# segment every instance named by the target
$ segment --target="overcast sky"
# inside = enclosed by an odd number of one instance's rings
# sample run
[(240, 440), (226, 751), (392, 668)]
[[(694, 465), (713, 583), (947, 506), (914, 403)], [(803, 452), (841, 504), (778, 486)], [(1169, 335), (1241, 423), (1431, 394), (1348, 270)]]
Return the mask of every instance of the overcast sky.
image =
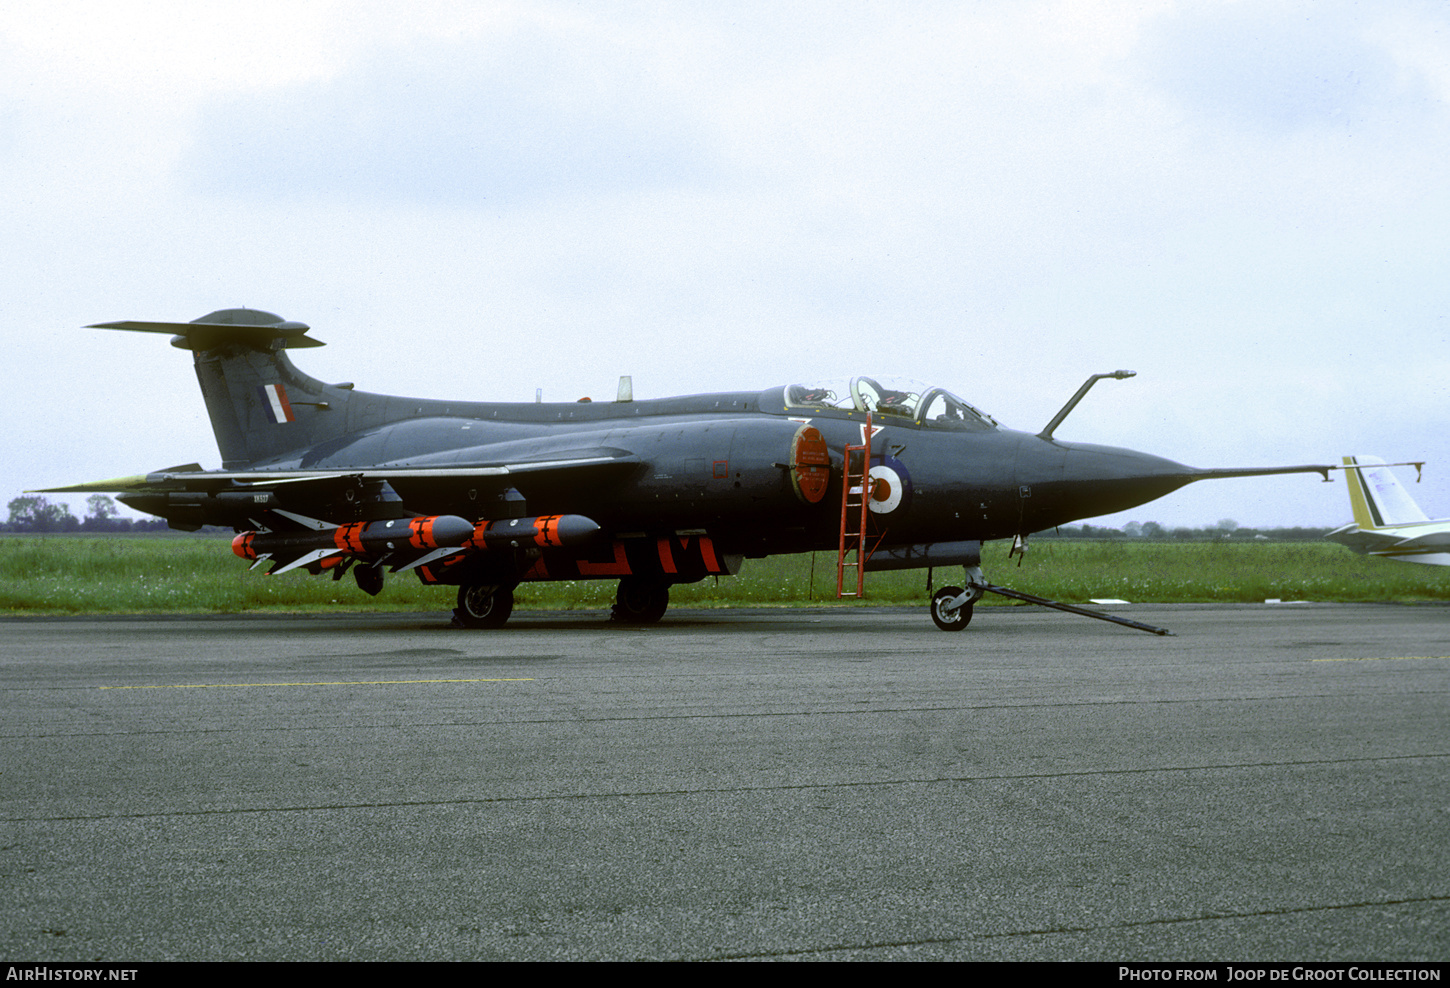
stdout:
[[(1430, 461), (1413, 494), (1433, 517), (1450, 516), (1450, 262), (1450, 13), (1440, 0), (1165, 0), (971, 3), (161, 2), (7, 2), (0, 25), (0, 331), (6, 347), (0, 495), (195, 462), (220, 466), (188, 354), (155, 337), (81, 328), (117, 319), (188, 321), (220, 307), (251, 306), (310, 324), (327, 347), (293, 355), (305, 372), (368, 390), (428, 397), (523, 401), (613, 396), (619, 374), (632, 374), (636, 398), (759, 387), (852, 374), (904, 374), (952, 389), (1011, 427), (1038, 431), (1090, 373), (1130, 368), (1136, 379), (1102, 382), (1058, 431), (1059, 439), (1127, 446), (1203, 467), (1337, 462), (1346, 453)], [(1203, 482), (1106, 522), (1330, 526), (1350, 520), (1344, 484), (1297, 477)]]

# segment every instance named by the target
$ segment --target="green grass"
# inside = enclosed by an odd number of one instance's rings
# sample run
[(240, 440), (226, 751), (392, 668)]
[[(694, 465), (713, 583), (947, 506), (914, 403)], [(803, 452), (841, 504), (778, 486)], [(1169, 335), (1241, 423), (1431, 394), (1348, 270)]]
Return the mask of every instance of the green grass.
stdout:
[[(328, 611), (447, 611), (453, 607), (455, 588), (421, 585), (413, 575), (390, 576), (383, 593), (374, 599), (360, 592), (349, 575), (339, 582), (297, 571), (271, 579), (233, 556), (225, 538), (26, 537), (0, 537), (0, 614), (319, 612)], [(1118, 598), (1135, 602), (1260, 602), (1266, 599), (1329, 601), (1450, 601), (1450, 568), (1404, 564), (1362, 557), (1330, 543), (1206, 543), (1078, 542), (1053, 540), (1035, 543), (1022, 566), (1006, 559), (1006, 544), (990, 544), (983, 553), (986, 576), (994, 583), (1064, 602), (1082, 603), (1092, 598)], [(821, 553), (806, 555), (747, 560), (740, 575), (672, 588), (672, 606), (693, 607), (835, 605), (835, 553)], [(614, 599), (613, 580), (520, 585), (515, 605), (522, 608), (606, 610)], [(926, 598), (926, 571), (868, 574), (866, 600), (843, 602), (843, 606), (922, 605)], [(935, 571), (936, 586), (960, 583), (961, 569), (949, 566)], [(990, 594), (984, 604), (1009, 604)]]

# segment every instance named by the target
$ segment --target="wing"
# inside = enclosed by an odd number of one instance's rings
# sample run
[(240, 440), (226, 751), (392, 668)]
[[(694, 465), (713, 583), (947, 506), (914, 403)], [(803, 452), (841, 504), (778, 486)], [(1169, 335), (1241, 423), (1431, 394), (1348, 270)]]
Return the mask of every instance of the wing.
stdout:
[(1450, 549), (1450, 531), (1438, 531), (1404, 539), (1395, 545), (1395, 549), (1413, 551), (1442, 552)]
[(147, 489), (182, 485), (191, 490), (207, 490), (232, 487), (271, 489), (293, 484), (324, 484), (330, 481), (453, 480), (507, 477), (552, 472), (587, 474), (600, 469), (636, 466), (641, 460), (634, 454), (620, 449), (595, 448), (554, 453), (537, 459), (517, 459), (506, 462), (440, 467), (373, 467), (321, 469), (262, 469), (242, 471), (203, 471), (198, 464), (168, 468), (143, 475), (136, 475), (59, 487), (36, 489), (33, 493), (135, 492)]
[(129, 507), (166, 518), (172, 527), (191, 530), (207, 525), (255, 528), (263, 515), (283, 508), (331, 521), (367, 517), (403, 517), (414, 514), (467, 513), (480, 517), (491, 514), (492, 497), (502, 496), (510, 487), (540, 485), (588, 492), (639, 467), (639, 456), (621, 448), (595, 447), (511, 458), (505, 461), (418, 467), (388, 465), (330, 469), (269, 469), (201, 471), (195, 464), (135, 476), (43, 489), (45, 493), (112, 492)]
[(1356, 524), (1349, 524), (1326, 534), (1324, 538), (1341, 544), (1355, 552), (1368, 555), (1392, 549), (1403, 541), (1401, 537), (1389, 532), (1378, 532), (1359, 528)]
[(1369, 530), (1350, 524), (1327, 534), (1325, 538), (1342, 544), (1357, 552), (1372, 555), (1410, 555), (1420, 553), (1437, 553), (1450, 551), (1450, 529), (1433, 530), (1419, 534), (1409, 534), (1411, 530), (1404, 528), (1390, 528), (1379, 530)]

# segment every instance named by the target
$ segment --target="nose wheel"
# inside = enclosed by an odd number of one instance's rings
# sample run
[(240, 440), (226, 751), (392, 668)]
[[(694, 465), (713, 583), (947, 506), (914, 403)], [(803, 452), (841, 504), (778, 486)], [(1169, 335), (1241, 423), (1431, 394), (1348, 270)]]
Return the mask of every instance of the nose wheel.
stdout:
[(973, 602), (970, 594), (958, 587), (943, 587), (935, 592), (931, 599), (930, 608), (933, 621), (941, 631), (961, 631), (970, 623), (973, 611)]

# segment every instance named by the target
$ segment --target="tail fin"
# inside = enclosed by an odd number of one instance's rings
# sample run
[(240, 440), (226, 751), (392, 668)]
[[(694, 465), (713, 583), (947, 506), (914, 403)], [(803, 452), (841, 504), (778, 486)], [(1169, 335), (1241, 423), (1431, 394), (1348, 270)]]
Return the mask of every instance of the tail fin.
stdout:
[(323, 343), (306, 335), (310, 327), (260, 310), (231, 309), (215, 311), (190, 323), (139, 322), (127, 321), (98, 324), (88, 327), (173, 334), (171, 345), (193, 351), (195, 368), (225, 469), (241, 469), (345, 434), (348, 418), (343, 409), (352, 394), (350, 385), (327, 385), (298, 371), (283, 350), (319, 346)]
[(1345, 456), (1343, 460), (1355, 522), (1362, 529), (1374, 529), (1429, 521), (1428, 517), (1407, 493), (1381, 457), (1372, 456)]

